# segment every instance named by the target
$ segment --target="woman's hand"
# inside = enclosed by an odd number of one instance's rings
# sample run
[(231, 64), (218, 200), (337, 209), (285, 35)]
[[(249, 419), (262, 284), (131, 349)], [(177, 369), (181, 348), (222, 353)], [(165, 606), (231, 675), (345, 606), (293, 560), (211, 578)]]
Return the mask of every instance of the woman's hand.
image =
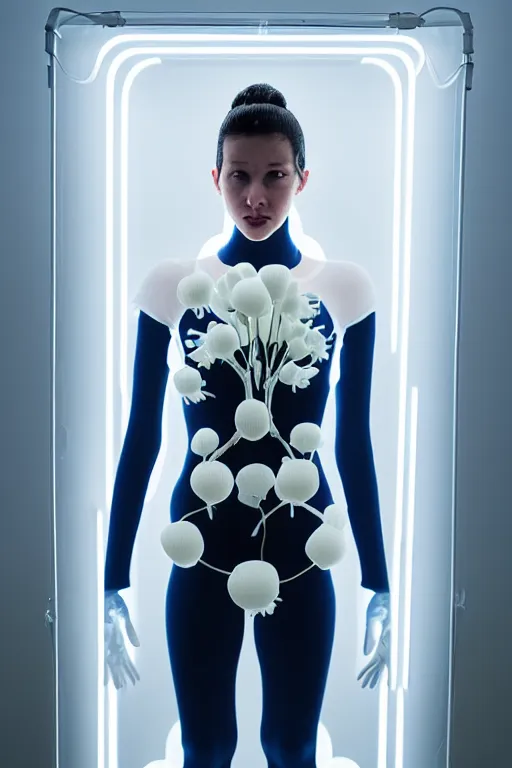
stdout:
[(375, 649), (371, 659), (359, 674), (357, 679), (362, 681), (363, 689), (368, 686), (372, 689), (377, 685), (385, 669), (389, 669), (390, 653), (390, 593), (375, 593), (368, 606), (366, 620), (366, 630), (364, 646), (364, 653), (367, 657), (373, 648)]
[(105, 637), (105, 685), (108, 685), (109, 673), (117, 690), (126, 685), (129, 680), (134, 685), (140, 678), (136, 669), (128, 654), (122, 629), (122, 622), (124, 622), (126, 633), (131, 644), (135, 647), (139, 647), (140, 643), (130, 618), (128, 609), (124, 600), (116, 591), (107, 591), (105, 595), (105, 617), (104, 621)]

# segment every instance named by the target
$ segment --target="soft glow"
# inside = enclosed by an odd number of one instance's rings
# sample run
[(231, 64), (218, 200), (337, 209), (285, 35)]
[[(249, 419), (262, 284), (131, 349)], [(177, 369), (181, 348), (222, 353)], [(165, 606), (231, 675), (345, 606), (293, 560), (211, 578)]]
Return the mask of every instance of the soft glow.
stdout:
[(377, 768), (386, 768), (387, 764), (387, 742), (389, 698), (388, 685), (388, 671), (384, 670), (379, 687), (379, 716), (378, 739), (378, 759)]
[(405, 579), (403, 638), (403, 659), (402, 686), (404, 690), (408, 689), (409, 683), (411, 632), (412, 584), (415, 510), (415, 492), (417, 457), (418, 394), (418, 388), (413, 386), (411, 394), (411, 412), (410, 421), (409, 458), (408, 500), (407, 507), (408, 513), (406, 539), (405, 564)]
[(97, 509), (97, 524), (96, 529), (97, 539), (96, 543), (97, 551), (97, 632), (98, 654), (98, 729), (97, 744), (98, 748), (97, 761), (97, 768), (105, 768), (105, 690), (104, 681), (105, 671), (104, 666), (105, 662), (104, 647), (104, 526), (103, 510)]
[(361, 64), (371, 64), (381, 67), (390, 77), (393, 83), (395, 99), (395, 132), (394, 161), (395, 165), (394, 176), (393, 196), (394, 200), (393, 209), (392, 281), (391, 335), (391, 351), (393, 355), (397, 352), (398, 338), (399, 308), (400, 268), (401, 227), (402, 217), (402, 166), (403, 144), (403, 86), (397, 71), (391, 64), (383, 59), (368, 57), (363, 57)]
[(401, 581), (401, 553), (403, 530), (403, 512), (405, 469), (405, 436), (407, 413), (407, 384), (410, 308), (410, 285), (412, 218), (413, 165), (414, 155), (415, 107), (416, 85), (412, 61), (405, 62), (408, 74), (407, 83), (408, 99), (405, 126), (406, 145), (405, 176), (403, 195), (405, 202), (403, 209), (404, 223), (403, 253), (402, 308), (401, 315), (402, 319), (400, 339), (398, 443), (397, 461), (395, 529), (392, 566), (391, 595), (392, 626), (391, 641), (391, 688), (395, 690), (398, 671), (400, 599)]
[(120, 146), (121, 163), (120, 168), (121, 177), (120, 182), (120, 266), (119, 273), (120, 313), (123, 320), (120, 324), (119, 329), (120, 380), (119, 380), (121, 403), (121, 416), (120, 431), (122, 440), (126, 431), (129, 416), (130, 402), (128, 390), (129, 373), (128, 358), (128, 324), (125, 319), (128, 315), (128, 201), (129, 179), (129, 111), (131, 88), (137, 76), (144, 70), (162, 62), (158, 57), (143, 60), (132, 66), (123, 83), (121, 97)]
[[(345, 757), (333, 757), (333, 750), (332, 741), (328, 730), (322, 722), (320, 722), (317, 735), (316, 762), (319, 768), (360, 768), (357, 764)], [(179, 719), (174, 724), (168, 734), (165, 747), (165, 759), (162, 763), (158, 761), (150, 763), (145, 768), (162, 764), (162, 768), (182, 768), (184, 761), (184, 754), (181, 742), (181, 727)]]
[(108, 708), (108, 768), (117, 768), (118, 764), (118, 721), (117, 698), (117, 692), (111, 679), (107, 685)]
[[(214, 43), (255, 42), (261, 47), (276, 43), (289, 42), (309, 44), (331, 42), (344, 45), (348, 43), (367, 43), (374, 46), (378, 43), (396, 45), (396, 36), (377, 34), (289, 34), (285, 35), (273, 33), (264, 37), (257, 34), (217, 34), (206, 33), (200, 34), (176, 33), (145, 34), (133, 33), (122, 35), (117, 35), (105, 43), (98, 53), (91, 74), (85, 79), (78, 82), (85, 84), (93, 82), (98, 75), (101, 67), (109, 52), (118, 46), (129, 43), (155, 42), (178, 43), (207, 42)], [(425, 52), (423, 46), (410, 36), (400, 34), (400, 44), (410, 48), (417, 54), (418, 58), (414, 74), (419, 75), (425, 63)], [(188, 50), (182, 45), (176, 45), (168, 48), (172, 51), (183, 53)], [(201, 49), (208, 55), (212, 53), (212, 46)], [(230, 45), (228, 52), (233, 51)], [(371, 51), (375, 52), (373, 46)]]
[(395, 749), (395, 761), (394, 768), (404, 768), (403, 764), (404, 750), (404, 692), (401, 686), (397, 688), (396, 697), (396, 726)]
[[(388, 45), (396, 42), (396, 37), (381, 35), (310, 35), (268, 36), (263, 47), (261, 36), (237, 35), (179, 35), (120, 35), (110, 41), (100, 50), (89, 82), (95, 78), (107, 53), (117, 45), (129, 42), (155, 41), (248, 41), (252, 39), (259, 44), (258, 48), (185, 48), (181, 46), (159, 48), (131, 48), (118, 54), (109, 67), (107, 75), (106, 100), (106, 151), (107, 167), (106, 182), (107, 204), (106, 227), (106, 296), (107, 302), (106, 359), (106, 480), (107, 498), (111, 498), (114, 477), (113, 444), (113, 325), (114, 185), (114, 100), (116, 77), (121, 65), (132, 56), (148, 53), (203, 55), (235, 54), (248, 55), (355, 55), (362, 56), (366, 53), (396, 57), (405, 65), (408, 77), (408, 97), (415, 96), (415, 77), (421, 70), (425, 61), (423, 47), (412, 38), (400, 35), (400, 44), (410, 46), (418, 55), (418, 63), (414, 65), (409, 55)], [(404, 296), (402, 317), (404, 326), (401, 333), (399, 444), (397, 468), (397, 487), (395, 541), (393, 556), (393, 587), (394, 621), (398, 622), (400, 575), (400, 559), (397, 555), (402, 536), (402, 508), (403, 494), (406, 403), (407, 357), (409, 310), (410, 251), (414, 110), (414, 99), (409, 98), (407, 106), (407, 119), (404, 125), (409, 139), (406, 160), (411, 166), (406, 176), (404, 195), (407, 203), (404, 215), (406, 220), (404, 242)], [(387, 732), (387, 713), (388, 701), (380, 697), (379, 716), (379, 768), (385, 768), (385, 740)], [(275, 48), (265, 43), (270, 42), (335, 42), (343, 44), (336, 48), (300, 47)], [(117, 711), (115, 707), (115, 695), (109, 687), (109, 733), (117, 732)], [(395, 646), (392, 650), (392, 667), (396, 674), (398, 651), (398, 624), (395, 628)], [(109, 768), (117, 768), (117, 751), (109, 740)], [(346, 42), (371, 43), (372, 47), (346, 47)], [(298, 221), (297, 212), (292, 208), (290, 215), (290, 224)], [(126, 328), (127, 312), (125, 303), (124, 314), (121, 319), (121, 328)], [(127, 166), (127, 154), (123, 154), (121, 173)], [(393, 242), (398, 250), (396, 228)], [(150, 59), (147, 64), (157, 63), (158, 59)], [(395, 175), (395, 200), (398, 181)], [(126, 251), (122, 255), (126, 269)], [(125, 332), (123, 348), (126, 349), (126, 332)], [(313, 256), (309, 247), (303, 250)], [(123, 115), (123, 123), (127, 123), (127, 115)], [(225, 218), (225, 230), (230, 221)], [(397, 118), (396, 132), (400, 129)], [(325, 258), (321, 250), (319, 258)], [(398, 295), (398, 286), (393, 290)], [(401, 215), (395, 211), (395, 218)]]

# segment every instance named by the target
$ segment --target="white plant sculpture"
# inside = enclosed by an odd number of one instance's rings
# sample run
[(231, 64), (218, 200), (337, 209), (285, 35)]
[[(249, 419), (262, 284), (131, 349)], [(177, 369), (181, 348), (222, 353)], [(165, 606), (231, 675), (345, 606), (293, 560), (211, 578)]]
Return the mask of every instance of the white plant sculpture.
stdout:
[[(257, 271), (250, 263), (241, 263), (231, 268), (215, 282), (208, 274), (199, 271), (182, 279), (177, 288), (177, 296), (183, 306), (194, 311), (198, 319), (211, 309), (223, 322), (210, 321), (205, 334), (190, 328), (187, 335), (199, 337), (184, 343), (195, 350), (187, 355), (199, 366), (208, 369), (218, 360), (230, 365), (244, 382), (245, 398), (236, 408), (233, 436), (220, 448), (218, 433), (207, 427), (198, 430), (191, 440), (191, 450), (204, 458), (191, 473), (190, 483), (195, 494), (205, 502), (205, 506), (184, 515), (180, 521), (168, 524), (161, 534), (162, 547), (174, 563), (190, 568), (199, 562), (229, 576), (227, 587), (232, 600), (251, 615), (273, 613), (279, 599), (279, 576), (274, 566), (263, 559), (267, 519), (282, 507), (289, 507), (292, 518), (295, 505), (300, 505), (323, 521), (304, 546), (312, 565), (286, 581), (291, 581), (314, 567), (328, 569), (340, 561), (344, 553), (344, 514), (336, 504), (329, 505), (322, 513), (307, 503), (319, 489), (318, 470), (312, 459), (322, 443), (320, 426), (306, 421), (292, 428), (289, 444), (279, 433), (272, 418), (272, 400), (277, 381), (289, 386), (294, 391), (308, 387), (311, 380), (319, 371), (315, 364), (327, 358), (333, 340), (320, 333), (323, 326), (313, 327), (314, 318), (320, 313), (320, 298), (310, 293), (301, 295), (289, 269), (282, 265), (268, 265)], [(263, 526), (261, 559), (242, 562), (231, 572), (223, 571), (203, 561), (204, 541), (199, 529), (185, 519), (206, 509), (211, 520), (214, 506), (228, 498), (236, 483), (239, 502), (260, 510), (262, 518), (251, 535), (256, 536)], [(286, 452), (277, 475), (267, 465), (256, 463), (246, 465), (234, 478), (230, 468), (218, 458), (242, 439), (258, 441), (268, 434), (280, 441)], [(187, 405), (216, 396), (201, 389), (205, 383), (197, 369), (186, 365), (174, 374), (175, 386)], [(266, 513), (261, 506), (272, 487), (281, 503)], [(291, 447), (304, 457), (297, 458)]]

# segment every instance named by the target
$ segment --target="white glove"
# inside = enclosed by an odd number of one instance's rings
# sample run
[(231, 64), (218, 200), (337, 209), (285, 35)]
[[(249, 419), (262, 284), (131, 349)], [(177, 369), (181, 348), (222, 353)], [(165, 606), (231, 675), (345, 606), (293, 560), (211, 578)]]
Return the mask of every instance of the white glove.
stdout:
[(122, 622), (124, 622), (126, 633), (131, 644), (135, 647), (139, 647), (140, 643), (131, 621), (126, 603), (117, 591), (106, 591), (105, 596), (105, 616), (104, 620), (105, 638), (105, 684), (107, 686), (110, 674), (116, 689), (122, 688), (129, 680), (133, 685), (140, 679), (139, 675), (128, 654), (122, 629)]
[(364, 646), (364, 653), (367, 657), (373, 648), (375, 648), (372, 658), (359, 674), (357, 679), (362, 680), (362, 688), (369, 686), (372, 690), (377, 685), (385, 668), (389, 669), (390, 655), (390, 594), (386, 593), (376, 593), (372, 598), (367, 608), (366, 627)]

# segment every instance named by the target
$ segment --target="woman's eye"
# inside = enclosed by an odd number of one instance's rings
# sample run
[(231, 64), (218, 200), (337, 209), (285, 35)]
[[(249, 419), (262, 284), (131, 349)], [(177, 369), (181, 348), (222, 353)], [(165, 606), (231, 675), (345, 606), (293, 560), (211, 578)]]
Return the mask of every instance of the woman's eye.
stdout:
[[(271, 171), (268, 175), (274, 178), (281, 179), (286, 178), (286, 174), (281, 171)], [(236, 180), (240, 180), (248, 175), (242, 171), (235, 171), (230, 175)]]

